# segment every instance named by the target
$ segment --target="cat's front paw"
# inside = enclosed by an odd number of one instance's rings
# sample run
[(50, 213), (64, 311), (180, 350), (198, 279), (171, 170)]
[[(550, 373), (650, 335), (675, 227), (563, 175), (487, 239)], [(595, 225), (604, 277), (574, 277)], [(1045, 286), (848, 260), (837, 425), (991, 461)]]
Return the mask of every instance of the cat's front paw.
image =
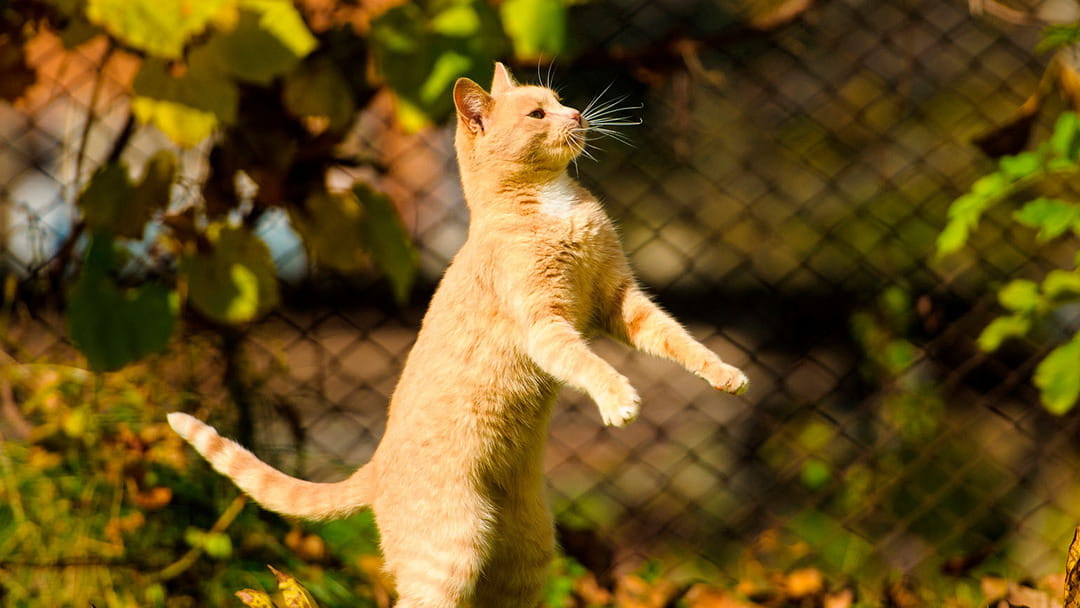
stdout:
[(622, 427), (636, 419), (640, 410), (641, 399), (629, 381), (620, 377), (619, 382), (601, 395), (597, 396), (596, 400), (604, 425)]
[(745, 374), (739, 369), (733, 366), (720, 362), (714, 362), (707, 366), (705, 370), (700, 375), (715, 388), (736, 395), (740, 395), (746, 392), (749, 386), (749, 381)]

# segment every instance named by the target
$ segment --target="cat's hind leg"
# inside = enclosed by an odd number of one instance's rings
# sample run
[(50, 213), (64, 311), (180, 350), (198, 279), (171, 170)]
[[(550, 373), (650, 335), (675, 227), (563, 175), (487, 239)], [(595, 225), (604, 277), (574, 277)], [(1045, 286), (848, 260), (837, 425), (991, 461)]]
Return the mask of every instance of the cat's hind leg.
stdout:
[(501, 511), (489, 558), (478, 583), (472, 608), (538, 608), (541, 604), (543, 591), (555, 552), (554, 523), (540, 484), (532, 484), (537, 488), (518, 488), (508, 496)]
[(399, 598), (395, 608), (472, 608), (472, 598), (491, 544), (493, 512), (477, 497), (444, 501), (440, 504), (414, 497), (411, 502), (398, 502), (395, 508), (382, 519), (376, 506), (376, 519), (380, 532), (380, 542), (387, 570), (394, 579)]

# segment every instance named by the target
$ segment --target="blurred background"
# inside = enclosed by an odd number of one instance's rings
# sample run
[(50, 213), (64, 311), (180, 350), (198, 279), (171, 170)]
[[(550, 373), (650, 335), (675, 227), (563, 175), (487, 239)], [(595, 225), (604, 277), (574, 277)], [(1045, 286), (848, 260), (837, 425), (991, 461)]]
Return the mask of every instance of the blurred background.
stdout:
[[(15, 605), (227, 605), (231, 591), (267, 580), (262, 564), (285, 564), (307, 576), (321, 603), (380, 605), (370, 520), (322, 528), (300, 527), (233, 500), (237, 491), (192, 456), (162, 425), (164, 412), (180, 408), (207, 419), (269, 461), (307, 479), (336, 480), (370, 457), (382, 433), (387, 403), (439, 275), (465, 238), (468, 220), (453, 154), (448, 86), (461, 74), (488, 85), (493, 60), (507, 61), (521, 82), (551, 81), (569, 106), (583, 107), (599, 95), (643, 125), (620, 128), (630, 145), (606, 138), (572, 169), (615, 218), (638, 278), (692, 333), (751, 377), (747, 395), (721, 395), (676, 367), (599, 339), (594, 347), (632, 380), (644, 399), (641, 419), (625, 429), (603, 428), (593, 403), (564, 390), (553, 421), (546, 465), (564, 550), (605, 585), (626, 571), (767, 587), (770, 573), (810, 567), (834, 581), (876, 591), (884, 581), (919, 581), (919, 594), (969, 585), (978, 599), (985, 574), (1034, 579), (1059, 571), (1080, 510), (1076, 351), (1076, 287), (1057, 291), (1041, 278), (1073, 276), (1077, 219), (1017, 214), (1025, 199), (1056, 201), (1070, 213), (1077, 154), (1065, 121), (1080, 90), (1073, 62), (1080, 8), (1073, 0), (602, 0), (209, 2), (161, 4), (165, 34), (138, 20), (139, 3), (0, 1), (0, 274), (4, 286), (0, 327), (0, 431), (5, 436), (0, 497), (0, 600)], [(982, 204), (973, 221), (952, 203), (980, 183), (964, 201)], [(1020, 319), (996, 338), (983, 332), (998, 317)], [(1008, 285), (1041, 300), (1018, 304)]]

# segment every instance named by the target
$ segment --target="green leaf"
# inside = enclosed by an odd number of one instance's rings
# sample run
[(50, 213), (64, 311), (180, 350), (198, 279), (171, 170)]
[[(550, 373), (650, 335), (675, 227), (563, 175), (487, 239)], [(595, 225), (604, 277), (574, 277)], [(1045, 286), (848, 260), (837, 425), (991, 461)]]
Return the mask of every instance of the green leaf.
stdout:
[(420, 85), (417, 94), (424, 107), (437, 107), (440, 101), (448, 96), (455, 81), (463, 74), (467, 73), (473, 64), (472, 60), (469, 56), (451, 50), (447, 50), (436, 57), (427, 77)]
[(803, 484), (808, 488), (812, 490), (820, 489), (832, 478), (832, 471), (830, 465), (826, 462), (817, 458), (810, 458), (803, 465), (800, 477)]
[[(249, 9), (242, 9), (232, 30), (216, 33), (207, 43), (207, 52), (213, 56), (216, 64), (239, 79), (267, 86), (273, 79), (290, 71), (314, 48), (314, 43), (290, 43), (292, 39), (301, 35), (312, 36), (300, 19), (285, 20), (295, 28), (301, 28), (294, 32), (283, 26), (272, 27), (264, 15)], [(296, 10), (289, 4), (289, 10)]]
[(1059, 117), (1055, 125), (1050, 141), (1050, 147), (1057, 155), (1071, 161), (1076, 161), (1080, 155), (1080, 120), (1074, 112), (1064, 112)]
[(129, 217), (124, 212), (128, 202), (133, 198), (133, 187), (129, 179), (126, 167), (120, 163), (109, 163), (98, 168), (92, 176), (86, 188), (79, 196), (76, 201), (90, 230), (107, 230), (115, 234), (137, 238), (142, 235), (143, 221), (129, 221)]
[(521, 60), (531, 60), (541, 57), (554, 57), (565, 51), (567, 38), (566, 7), (563, 0), (507, 0), (500, 5), (500, 12), (504, 28), (512, 42), (515, 56)]
[(988, 206), (990, 199), (999, 198), (1007, 194), (1012, 181), (1003, 173), (991, 173), (978, 179), (972, 184), (971, 193), (977, 197), (984, 199), (976, 205), (976, 201), (972, 201), (973, 207), (982, 211)]
[(398, 100), (398, 117), (403, 127), (413, 130), (447, 115), (452, 110), (451, 87), (457, 78), (465, 76), (478, 80), (488, 80), (495, 58), (503, 54), (507, 42), (497, 14), (489, 3), (479, 0), (455, 0), (439, 4), (441, 10), (427, 15), (418, 3), (404, 3), (387, 10), (371, 22), (371, 47), (376, 66)]
[(235, 122), (238, 103), (238, 91), (228, 76), (215, 66), (213, 57), (204, 46), (192, 51), (186, 73), (175, 77), (166, 62), (155, 59), (146, 59), (133, 83), (135, 96), (132, 101), (132, 111), (141, 122), (154, 125), (180, 146), (191, 147), (210, 135), (219, 123), (231, 124)]
[(322, 191), (313, 193), (306, 198), (302, 207), (289, 207), (290, 221), (302, 239), (310, 258), (314, 263), (326, 266), (342, 272), (351, 272), (365, 266), (368, 259), (364, 251), (364, 219), (365, 211), (360, 202), (352, 192), (336, 193)]
[(919, 353), (918, 348), (908, 341), (900, 339), (896, 339), (889, 342), (885, 347), (883, 354), (882, 360), (888, 371), (893, 374), (899, 374), (908, 368), (917, 360)]
[(1043, 53), (1065, 46), (1071, 45), (1080, 40), (1080, 23), (1072, 24), (1055, 24), (1044, 27), (1041, 33), (1040, 40), (1036, 47), (1036, 52)]
[(1049, 272), (1045, 278), (1042, 285), (1042, 290), (1046, 297), (1061, 303), (1068, 301), (1074, 301), (1080, 298), (1080, 271), (1074, 270), (1070, 271), (1060, 269), (1056, 269)]
[(120, 288), (110, 276), (115, 266), (112, 240), (107, 234), (97, 233), (91, 239), (80, 275), (69, 292), (67, 316), (72, 341), (86, 357), (91, 368), (97, 371), (113, 371), (152, 352), (163, 350), (169, 341), (176, 319), (178, 304), (176, 293), (159, 284), (151, 282), (136, 288)]
[(240, 8), (252, 11), (260, 16), (259, 26), (268, 31), (286, 48), (297, 58), (303, 58), (313, 51), (317, 47), (318, 42), (307, 27), (302, 17), (291, 0), (239, 0)]
[(143, 179), (136, 187), (131, 184), (126, 166), (122, 163), (111, 163), (98, 169), (77, 201), (89, 228), (94, 231), (105, 230), (116, 236), (138, 239), (142, 237), (146, 224), (155, 212), (166, 207), (170, 199), (172, 185), (177, 169), (175, 156), (164, 150), (157, 153), (147, 161)]
[(269, 249), (264, 242), (245, 228), (215, 223), (206, 230), (211, 244), (210, 251), (189, 256), (184, 259), (181, 268), (188, 280), (188, 296), (194, 307), (211, 319), (219, 322), (233, 324), (249, 322), (271, 310), (278, 303), (278, 291), (276, 271)]
[(936, 252), (939, 257), (949, 255), (958, 251), (966, 244), (969, 236), (969, 222), (958, 219), (953, 219), (948, 222), (945, 227), (939, 235), (936, 244)]
[(1034, 382), (1041, 392), (1042, 403), (1047, 410), (1056, 415), (1065, 414), (1073, 408), (1080, 394), (1080, 336), (1075, 336), (1071, 341), (1056, 348), (1047, 355), (1035, 370)]
[(388, 278), (398, 301), (402, 303), (406, 301), (415, 279), (418, 267), (418, 258), (417, 253), (396, 209), (388, 197), (362, 182), (353, 187), (354, 195), (362, 202), (365, 212), (363, 227), (363, 237), (370, 255), (375, 264)]
[(1042, 171), (1043, 165), (1042, 155), (1036, 152), (1026, 151), (1013, 156), (1006, 156), (1001, 158), (999, 162), (999, 170), (1005, 175), (1007, 179), (1016, 180), (1028, 178)]
[(1027, 313), (1032, 312), (1039, 306), (1042, 301), (1037, 284), (1032, 281), (1023, 279), (1018, 279), (1010, 282), (999, 290), (998, 299), (1001, 305), (1010, 311)]
[(1044, 242), (1062, 235), (1074, 225), (1080, 215), (1077, 205), (1063, 200), (1042, 197), (1028, 202), (1014, 214), (1014, 218), (1020, 223), (1028, 227), (1038, 230), (1037, 237), (1039, 241)]
[(233, 548), (230, 537), (227, 534), (218, 532), (216, 533), (210, 532), (205, 534), (203, 541), (203, 546), (208, 556), (217, 559), (228, 559), (233, 554)]
[(977, 343), (981, 350), (988, 352), (996, 351), (1006, 339), (1025, 335), (1030, 329), (1031, 321), (1028, 316), (1008, 315), (997, 318), (993, 321), (983, 330), (978, 338)]
[(232, 0), (87, 0), (86, 14), (90, 21), (102, 27), (111, 34), (127, 44), (152, 56), (168, 59), (176, 59), (181, 57), (185, 44), (193, 37), (206, 29), (216, 15), (230, 4)]
[(480, 31), (481, 21), (474, 6), (467, 4), (452, 4), (431, 18), (430, 30), (440, 34), (453, 37), (465, 37), (477, 35)]
[(332, 131), (344, 130), (351, 122), (356, 110), (348, 83), (335, 65), (327, 60), (322, 59), (305, 64), (286, 76), (282, 93), (283, 104), (292, 115), (302, 118), (326, 118)]
[[(970, 235), (971, 230), (976, 227), (982, 215), (994, 199), (990, 193), (1005, 192), (1004, 179), (998, 174), (990, 174), (998, 179), (989, 180), (982, 178), (976, 181), (972, 191), (955, 199), (949, 208), (947, 213), (949, 220), (939, 236), (937, 242), (937, 253), (939, 257), (955, 253), (966, 243)], [(977, 188), (980, 192), (976, 193)]]

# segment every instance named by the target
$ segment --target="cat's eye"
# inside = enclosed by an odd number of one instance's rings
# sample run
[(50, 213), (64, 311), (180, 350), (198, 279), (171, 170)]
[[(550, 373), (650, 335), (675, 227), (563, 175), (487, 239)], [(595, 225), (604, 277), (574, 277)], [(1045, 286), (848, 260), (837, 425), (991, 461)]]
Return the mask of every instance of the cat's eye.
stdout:
[(543, 109), (535, 109), (527, 115), (532, 118), (538, 119), (542, 119), (545, 117), (545, 113)]

